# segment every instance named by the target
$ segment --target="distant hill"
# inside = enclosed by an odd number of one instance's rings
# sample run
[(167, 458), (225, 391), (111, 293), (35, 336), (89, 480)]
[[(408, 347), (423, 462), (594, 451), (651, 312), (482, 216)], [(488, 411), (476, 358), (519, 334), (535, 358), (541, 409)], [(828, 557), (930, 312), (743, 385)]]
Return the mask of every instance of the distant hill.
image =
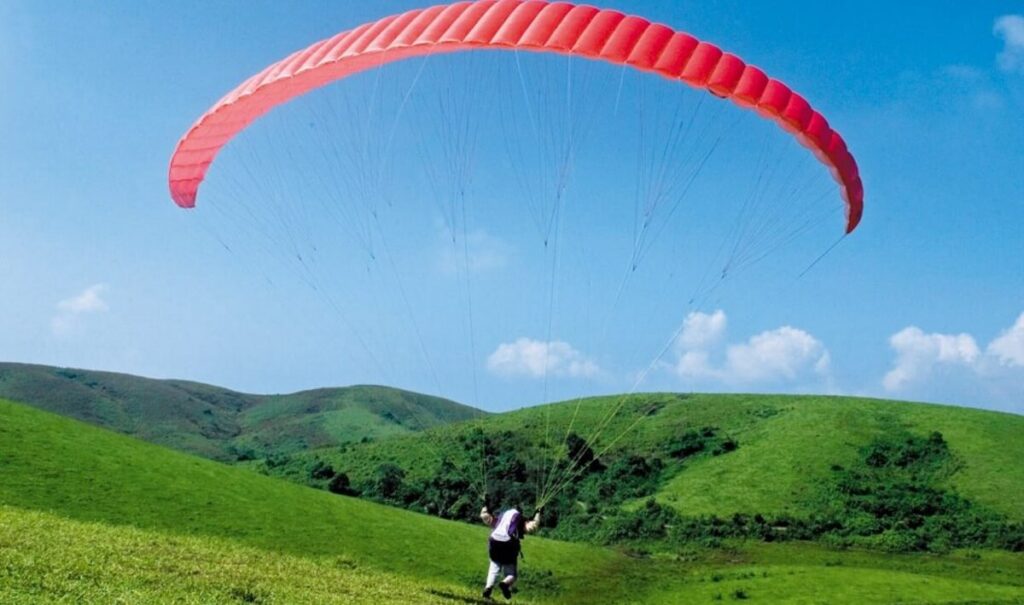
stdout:
[[(146, 443), (23, 405), (0, 400), (0, 602), (159, 602), (476, 603), (486, 562), (486, 530), (309, 489)], [(1017, 603), (1024, 599), (1024, 568), (1020, 554), (984, 551), (938, 557), (899, 556), (853, 551), (833, 551), (809, 544), (736, 545), (727, 552), (695, 550), (669, 557), (628, 556), (608, 549), (532, 537), (526, 542), (521, 593), (516, 603), (664, 604), (750, 600), (760, 602), (822, 602), (865, 605), (888, 603)]]
[(252, 395), (206, 384), (177, 380), (158, 380), (117, 373), (0, 362), (0, 396), (166, 446), (220, 460), (233, 460), (290, 453), (302, 450), (413, 432), (441, 424), (481, 417), (485, 412), (447, 400), (387, 387), (363, 386), (319, 389), (284, 395)]

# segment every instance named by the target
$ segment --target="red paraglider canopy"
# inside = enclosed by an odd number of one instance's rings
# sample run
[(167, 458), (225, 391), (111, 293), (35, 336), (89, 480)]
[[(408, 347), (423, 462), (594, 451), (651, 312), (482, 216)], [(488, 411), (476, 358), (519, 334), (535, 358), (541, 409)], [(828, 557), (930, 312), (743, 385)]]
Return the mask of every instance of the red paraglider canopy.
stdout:
[(517, 49), (575, 55), (629, 66), (701, 88), (776, 121), (827, 165), (840, 185), (847, 208), (846, 233), (854, 231), (863, 213), (863, 188), (856, 161), (848, 150), (845, 141), (803, 97), (757, 68), (715, 46), (668, 27), (619, 12), (561, 2), (551, 3), (541, 0), (481, 0), (415, 10), (366, 24), (317, 43), (272, 65), (241, 84), (200, 117), (179, 142), (169, 164), (169, 187), (172, 198), (180, 207), (194, 208), (198, 189), (217, 153), (239, 132), (274, 107), (317, 88), (359, 72), (411, 57), (478, 49)]

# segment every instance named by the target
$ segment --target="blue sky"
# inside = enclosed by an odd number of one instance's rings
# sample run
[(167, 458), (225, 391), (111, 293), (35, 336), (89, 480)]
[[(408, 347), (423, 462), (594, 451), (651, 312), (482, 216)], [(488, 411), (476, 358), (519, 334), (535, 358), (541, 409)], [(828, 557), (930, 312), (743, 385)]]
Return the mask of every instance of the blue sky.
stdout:
[[(680, 331), (639, 387), (643, 389), (827, 392), (949, 402), (1024, 413), (1024, 76), (1024, 7), (1018, 2), (866, 2), (840, 7), (818, 2), (758, 3), (736, 1), (668, 2), (609, 0), (606, 5), (670, 24), (734, 52), (798, 89), (842, 132), (860, 163), (867, 190), (865, 223), (804, 278), (760, 276), (742, 279), (698, 307), (661, 302), (654, 281), (635, 284), (635, 300), (652, 302), (651, 314), (616, 315), (608, 335), (595, 336), (601, 310), (587, 305), (608, 285), (597, 277), (563, 283), (552, 327), (546, 325), (545, 255), (483, 220), (471, 228), (477, 312), (475, 355), (466, 353), (465, 315), (426, 294), (459, 288), (448, 271), (438, 218), (422, 211), (393, 224), (404, 244), (396, 247), (410, 300), (385, 304), (333, 285), (349, 306), (344, 321), (319, 298), (269, 269), (262, 274), (240, 250), (228, 255), (208, 231), (222, 226), (199, 215), (178, 210), (166, 194), (166, 164), (178, 136), (216, 99), (254, 72), (298, 48), (376, 17), (423, 5), (415, 2), (272, 3), (26, 2), (7, 0), (0, 13), (0, 359), (194, 379), (262, 393), (363, 382), (388, 382), (498, 409), (580, 394), (628, 391), (667, 338)], [(352, 337), (351, 322), (364, 326), (387, 370), (369, 362)], [(598, 242), (619, 237), (614, 222), (574, 214)], [(672, 271), (671, 247), (651, 257), (652, 275)], [(567, 274), (587, 251), (566, 251)], [(401, 263), (429, 257), (434, 273)]]

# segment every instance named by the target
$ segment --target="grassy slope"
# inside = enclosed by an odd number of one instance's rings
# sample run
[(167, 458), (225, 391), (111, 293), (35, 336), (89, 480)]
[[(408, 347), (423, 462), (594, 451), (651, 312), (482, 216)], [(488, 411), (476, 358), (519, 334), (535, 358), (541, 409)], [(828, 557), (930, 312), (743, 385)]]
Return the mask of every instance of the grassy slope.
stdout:
[[(6, 604), (92, 602), (201, 604), (206, 603), (474, 603), (474, 590), (450, 581), (425, 580), (403, 570), (390, 573), (359, 564), (346, 556), (304, 557), (245, 546), (228, 539), (167, 534), (128, 527), (74, 521), (52, 514), (0, 506), (0, 601)], [(755, 602), (790, 603), (828, 602), (833, 603), (1015, 603), (1024, 597), (1023, 580), (1007, 571), (1015, 562), (987, 552), (976, 560), (932, 561), (850, 553), (832, 554), (792, 545), (765, 552), (731, 552), (729, 561), (709, 559), (695, 564), (650, 563), (650, 573), (639, 575), (633, 563), (632, 581), (656, 584), (661, 590), (642, 592), (619, 591), (604, 595), (607, 599), (577, 593), (538, 599), (520, 596), (516, 602), (590, 602), (672, 604), (681, 602), (708, 603), (735, 599), (738, 590)]]
[[(367, 602), (466, 601), (480, 579), (485, 531), (308, 489), (164, 449), (20, 405), (0, 402), (0, 581), (0, 601), (9, 602), (102, 601), (158, 602), (181, 596), (180, 602), (209, 602), (226, 593), (243, 602), (247, 591), (267, 602), (330, 602), (317, 596), (336, 584), (340, 593), (351, 589)], [(865, 603), (1019, 602), (1024, 599), (1024, 565), (1020, 556), (983, 552), (975, 557), (897, 557), (855, 552), (833, 553), (810, 545), (754, 546), (735, 551), (697, 555), (693, 560), (635, 560), (606, 550), (531, 538), (527, 546), (525, 594), (538, 602), (651, 603), (704, 602), (742, 590), (754, 601)]]
[(205, 384), (173, 380), (156, 380), (122, 374), (24, 364), (0, 363), (0, 396), (170, 447), (216, 459), (234, 459), (234, 452), (241, 449), (261, 456), (305, 449), (417, 431), (438, 424), (478, 417), (483, 412), (448, 400), (384, 387), (362, 386), (307, 391), (285, 395), (251, 395)]
[[(309, 489), (162, 448), (16, 404), (0, 402), (0, 504), (44, 511), (81, 521), (134, 526), (145, 530), (228, 539), (253, 547), (305, 557), (347, 556), (359, 565), (399, 571), (422, 582), (477, 584), (484, 560), (485, 529), (440, 520)], [(607, 551), (593, 551), (583, 546), (530, 539), (529, 556), (543, 562), (543, 567), (566, 569), (565, 583), (586, 589), (580, 562), (588, 568), (607, 570), (625, 559)]]
[(663, 487), (660, 498), (691, 514), (772, 511), (806, 512), (813, 510), (815, 485), (829, 478), (831, 464), (849, 465), (856, 458), (858, 447), (885, 431), (899, 427), (920, 435), (938, 431), (943, 434), (962, 467), (947, 480), (963, 496), (1022, 521), (1024, 515), (1024, 438), (1024, 417), (957, 407), (847, 398), (801, 397), (737, 397), (708, 403), (736, 411), (751, 405), (769, 405), (784, 412), (734, 432), (742, 447), (728, 456), (702, 458)]
[[(942, 432), (961, 466), (948, 480), (961, 495), (1022, 521), (1024, 515), (1024, 417), (969, 408), (842, 397), (742, 395), (638, 395), (627, 400), (597, 441), (597, 452), (622, 436), (612, 449), (648, 453), (685, 430), (713, 425), (739, 441), (739, 449), (722, 457), (699, 456), (680, 466), (659, 492), (658, 499), (688, 514), (714, 513), (724, 517), (737, 512), (764, 513), (787, 512), (806, 513), (820, 507), (818, 488), (830, 475), (831, 464), (849, 465), (857, 456), (859, 448), (886, 431), (903, 429), (925, 435), (934, 430)], [(357, 477), (367, 476), (380, 462), (394, 460), (425, 475), (437, 468), (438, 444), (456, 443), (455, 435), (479, 426), (488, 431), (508, 430), (532, 434), (538, 442), (548, 433), (550, 443), (562, 440), (571, 422), (575, 431), (587, 438), (604, 416), (623, 400), (614, 396), (573, 402), (548, 405), (491, 417), (475, 422), (439, 427), (425, 435), (415, 435), (349, 448), (343, 453), (327, 449), (302, 455), (326, 458), (338, 469)], [(658, 410), (636, 422), (653, 404)], [(551, 458), (538, 457), (549, 466)]]
[(0, 602), (7, 604), (30, 603), (173, 603), (185, 604), (259, 602), (346, 604), (409, 603), (447, 603), (443, 595), (465, 592), (461, 587), (419, 581), (397, 574), (362, 567), (343, 557), (316, 560), (243, 546), (234, 541), (208, 537), (174, 536), (128, 527), (74, 521), (52, 514), (0, 506)]

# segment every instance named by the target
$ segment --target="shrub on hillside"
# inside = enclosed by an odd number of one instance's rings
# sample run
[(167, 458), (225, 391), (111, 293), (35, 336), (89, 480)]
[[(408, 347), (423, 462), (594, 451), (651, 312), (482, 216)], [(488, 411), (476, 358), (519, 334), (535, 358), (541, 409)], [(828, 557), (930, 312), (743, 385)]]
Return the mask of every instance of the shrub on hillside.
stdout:
[(418, 508), (428, 513), (445, 518), (473, 521), (478, 513), (477, 502), (473, 498), (473, 487), (466, 478), (464, 472), (448, 460), (443, 461), (435, 475), (422, 484), (407, 487), (406, 498), (413, 498)]
[(574, 432), (567, 434), (565, 442), (567, 450), (567, 460), (574, 466), (584, 472), (589, 471), (597, 471), (602, 470), (602, 466), (596, 458), (592, 449), (587, 443), (587, 441)]
[(256, 460), (260, 457), (254, 448), (247, 446), (233, 445), (228, 446), (226, 449), (227, 454), (232, 457), (237, 461), (241, 462), (255, 460)]
[(633, 511), (623, 511), (614, 516), (608, 518), (603, 531), (602, 541), (609, 544), (614, 543), (641, 541), (650, 542), (663, 540), (669, 536), (669, 528), (680, 521), (678, 513), (673, 509), (660, 505), (653, 498), (647, 500), (642, 507)]
[(1019, 553), (1024, 551), (1024, 523), (1010, 523), (1004, 525), (1001, 532), (993, 542), (993, 546)]
[(580, 495), (586, 499), (592, 499), (605, 505), (615, 505), (630, 499), (651, 495), (658, 489), (663, 464), (659, 458), (646, 458), (635, 455), (628, 455), (619, 458), (609, 464), (603, 472), (594, 475), (589, 485), (581, 486)]
[(890, 529), (881, 533), (862, 540), (857, 543), (882, 551), (897, 553), (918, 551), (926, 549), (927, 544), (920, 535), (912, 531), (906, 530), (896, 530)]
[(309, 470), (309, 475), (311, 479), (318, 480), (329, 480), (335, 476), (335, 470), (327, 463), (317, 458)]
[(688, 430), (669, 440), (664, 449), (668, 456), (675, 459), (684, 459), (705, 452), (709, 452), (715, 456), (735, 451), (739, 444), (734, 438), (720, 436), (718, 427), (706, 426), (698, 430)]
[(668, 442), (666, 450), (670, 457), (679, 459), (688, 457), (698, 453), (704, 450), (706, 446), (706, 438), (699, 432), (695, 430), (689, 430), (675, 437)]
[(327, 487), (330, 492), (337, 494), (351, 496), (358, 496), (359, 492), (352, 487), (350, 480), (347, 474), (342, 472), (333, 476)]
[(924, 551), (945, 552), (953, 548), (978, 546), (1012, 548), (1014, 542), (1003, 539), (1013, 527), (1001, 516), (985, 510), (944, 487), (941, 480), (955, 469), (956, 462), (940, 432), (933, 432), (926, 437), (904, 434), (888, 435), (877, 438), (861, 450), (861, 464), (851, 469), (835, 468), (835, 485), (841, 507), (838, 518), (840, 526), (835, 532), (848, 538), (854, 543), (892, 552)]
[(361, 490), (374, 498), (387, 502), (399, 502), (399, 498), (405, 477), (405, 472), (402, 468), (392, 463), (386, 463), (380, 465), (369, 485), (369, 490)]
[(283, 454), (272, 454), (265, 459), (264, 464), (269, 469), (273, 469), (283, 467), (291, 463), (292, 459), (288, 456)]
[(738, 442), (732, 438), (725, 438), (718, 444), (712, 452), (713, 456), (717, 456), (735, 451), (738, 447)]

